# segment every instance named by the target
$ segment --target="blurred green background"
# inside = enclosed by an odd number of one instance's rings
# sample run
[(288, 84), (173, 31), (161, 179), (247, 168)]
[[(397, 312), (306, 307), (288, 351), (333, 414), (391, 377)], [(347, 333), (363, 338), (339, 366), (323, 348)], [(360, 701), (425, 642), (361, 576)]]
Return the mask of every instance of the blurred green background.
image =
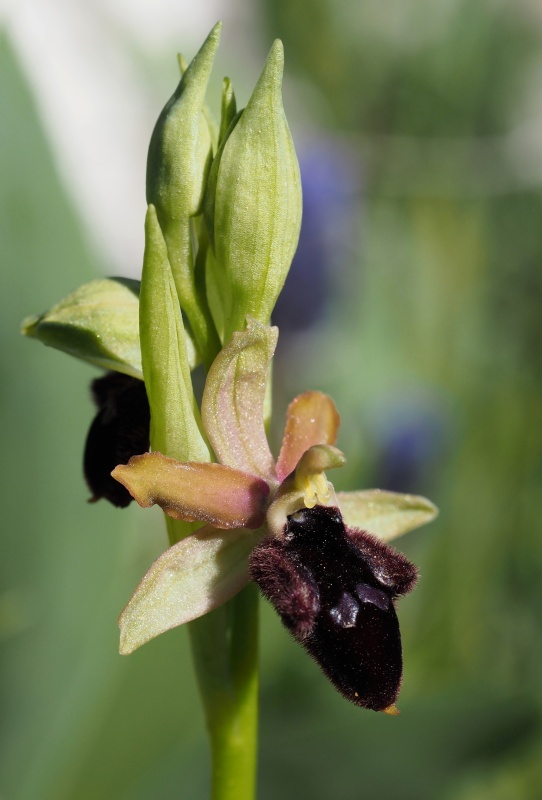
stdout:
[[(311, 797), (315, 800), (536, 800), (542, 796), (542, 544), (542, 402), (542, 150), (536, 147), (541, 105), (542, 15), (534, 2), (502, 3), (466, 0), (350, 3), (345, 0), (262, 0), (258, 5), (262, 54), (275, 35), (285, 40), (288, 78), (286, 105), (302, 164), (306, 212), (301, 247), (276, 316), (283, 330), (276, 376), (276, 436), (287, 402), (296, 392), (315, 387), (333, 394), (344, 420), (339, 442), (350, 462), (334, 479), (340, 489), (375, 486), (426, 494), (441, 507), (439, 520), (398, 542), (421, 569), (419, 589), (400, 604), (406, 672), (398, 719), (357, 710), (340, 698), (281, 627), (270, 607), (263, 607), (260, 799)], [(92, 413), (88, 390), (92, 369), (18, 336), (21, 318), (43, 310), (78, 285), (107, 269), (87, 246), (79, 217), (62, 186), (33, 99), (7, 35), (0, 42), (2, 257), (2, 463), (3, 543), (0, 633), (2, 647), (0, 800), (138, 800), (206, 797), (209, 760), (185, 631), (172, 631), (126, 659), (117, 655), (116, 617), (145, 568), (166, 545), (160, 514), (89, 505), (81, 471), (82, 447)]]

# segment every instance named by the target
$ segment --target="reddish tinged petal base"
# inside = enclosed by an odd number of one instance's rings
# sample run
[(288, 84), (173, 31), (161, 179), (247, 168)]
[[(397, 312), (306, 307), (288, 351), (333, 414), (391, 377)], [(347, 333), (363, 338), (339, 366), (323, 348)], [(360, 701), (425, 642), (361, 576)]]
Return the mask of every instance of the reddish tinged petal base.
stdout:
[(335, 444), (340, 423), (340, 418), (333, 401), (330, 397), (318, 391), (308, 391), (296, 397), (290, 404), (287, 411), (287, 418), (283, 440), (276, 468), (278, 478), (281, 482), (294, 470), (302, 455), (311, 447), (315, 445), (331, 445)]
[(269, 487), (262, 479), (226, 466), (213, 463), (190, 462), (182, 463), (156, 452), (132, 457), (127, 465), (118, 465), (111, 475), (125, 486), (141, 507), (149, 507), (156, 503), (171, 517), (188, 521), (200, 520), (222, 529), (247, 527), (254, 530), (263, 523)]

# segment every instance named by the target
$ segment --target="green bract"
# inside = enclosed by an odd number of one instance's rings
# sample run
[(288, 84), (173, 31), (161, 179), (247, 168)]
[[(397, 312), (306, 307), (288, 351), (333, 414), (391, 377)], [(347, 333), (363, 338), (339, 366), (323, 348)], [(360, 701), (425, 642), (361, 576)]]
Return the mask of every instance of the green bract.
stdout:
[(197, 461), (210, 461), (209, 451), (200, 431), (199, 411), (193, 393), (185, 339), (185, 332), (171, 271), (165, 242), (152, 204), (148, 210), (145, 225), (145, 248), (140, 301), (140, 332), (143, 372), (151, 413), (151, 442), (153, 448), (169, 456)]
[(243, 329), (248, 315), (265, 325), (268, 321), (286, 277), (298, 242), (301, 220), (301, 186), (298, 162), (282, 104), (281, 90), (283, 67), (283, 47), (278, 39), (273, 45), (263, 71), (246, 108), (230, 125), (229, 133), (222, 142), (211, 169), (205, 200), (205, 215), (218, 270), (223, 272), (225, 288), (224, 307), (225, 311), (224, 340), (228, 339), (234, 331)]

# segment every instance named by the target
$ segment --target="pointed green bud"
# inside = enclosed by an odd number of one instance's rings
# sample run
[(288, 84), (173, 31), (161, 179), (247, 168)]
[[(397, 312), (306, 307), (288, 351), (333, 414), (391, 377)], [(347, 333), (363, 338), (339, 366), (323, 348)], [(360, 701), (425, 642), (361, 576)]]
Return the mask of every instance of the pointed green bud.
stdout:
[[(205, 280), (207, 298), (212, 317), (221, 342), (225, 343), (225, 322), (230, 306), (230, 284), (226, 272), (216, 260), (214, 249), (214, 229), (207, 224), (208, 238), (211, 244), (206, 253)], [(207, 219), (214, 219), (214, 206), (216, 194), (216, 180), (218, 173), (218, 167), (226, 141), (241, 114), (237, 112), (236, 100), (231, 80), (227, 77), (223, 79), (220, 129), (219, 134), (219, 147), (215, 160), (216, 167), (210, 171), (205, 201), (205, 215)]]
[[(113, 370), (143, 380), (139, 334), (139, 303), (140, 281), (123, 278), (108, 278), (94, 280), (80, 287), (43, 314), (25, 319), (22, 324), (22, 334), (37, 339), (46, 345), (108, 370)], [(189, 366), (192, 371), (199, 362), (193, 341), (185, 330), (186, 348)]]
[[(202, 113), (207, 123), (211, 139), (213, 154), (217, 150), (219, 138), (219, 127), (215, 116), (209, 107), (207, 103), (204, 103), (202, 107)], [(188, 68), (188, 63), (182, 54), (178, 52), (177, 57), (181, 75), (182, 77)]]
[(185, 341), (184, 326), (172, 276), (165, 242), (153, 205), (148, 208), (145, 224), (145, 246), (140, 298), (140, 332), (143, 374), (151, 411), (151, 447), (165, 455), (184, 461), (210, 461), (209, 450), (201, 433), (200, 415), (193, 393)]
[(223, 80), (222, 90), (221, 113), (220, 127), (218, 139), (220, 144), (225, 139), (229, 128), (237, 113), (237, 108), (235, 95), (230, 78), (226, 77)]
[(155, 206), (160, 224), (165, 235), (169, 223), (195, 215), (200, 212), (205, 186), (205, 181), (211, 158), (211, 137), (208, 125), (202, 113), (207, 85), (220, 36), (221, 23), (217, 23), (193, 60), (186, 68), (176, 90), (160, 114), (152, 135), (149, 147), (147, 167), (147, 201)]
[(283, 68), (283, 47), (278, 39), (273, 45), (263, 71), (246, 108), (230, 127), (228, 136), (219, 148), (209, 177), (204, 210), (219, 270), (223, 270), (228, 288), (225, 338), (229, 338), (232, 332), (244, 328), (247, 315), (267, 324), (290, 267), (299, 237), (302, 201), (299, 168), (293, 143), (284, 112), (281, 91)]
[[(151, 138), (147, 166), (147, 201), (154, 206), (164, 238), (180, 304), (186, 314), (199, 350), (205, 363), (209, 366), (220, 346), (208, 306), (203, 284), (195, 277), (191, 218), (200, 213), (212, 156), (212, 136), (204, 111), (204, 97), (220, 35), (221, 24), (217, 23), (198, 53), (186, 69), (177, 88), (160, 115)], [(185, 64), (181, 61), (181, 71)]]
[[(218, 263), (214, 254), (214, 241), (212, 246), (208, 248), (206, 253), (205, 274), (205, 283), (208, 303), (219, 338), (224, 344), (225, 324), (226, 315), (229, 311), (230, 286), (225, 272)], [(222, 154), (223, 147), (228, 136), (235, 124), (239, 115), (237, 111), (236, 100), (231, 79), (224, 77), (222, 87), (221, 118), (218, 140), (219, 144), (219, 150), (216, 157), (217, 166)], [(206, 195), (207, 215), (214, 217), (214, 205), (217, 170), (210, 172), (210, 179), (214, 180), (212, 189), (208, 190)], [(213, 230), (208, 228), (208, 241), (213, 234)]]

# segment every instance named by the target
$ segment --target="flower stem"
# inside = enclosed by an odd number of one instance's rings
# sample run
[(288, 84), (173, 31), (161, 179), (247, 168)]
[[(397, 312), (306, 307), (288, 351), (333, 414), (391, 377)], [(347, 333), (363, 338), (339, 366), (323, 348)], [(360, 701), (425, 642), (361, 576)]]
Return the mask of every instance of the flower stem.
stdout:
[(257, 751), (258, 683), (258, 597), (256, 587), (249, 585), (227, 605), (191, 623), (190, 630), (195, 664), (205, 709), (212, 750), (212, 800), (253, 800), (255, 793)]
[[(212, 772), (211, 800), (254, 800), (256, 781), (258, 719), (258, 634), (259, 622), (258, 593), (254, 584), (249, 584), (231, 601), (189, 624), (189, 628), (195, 669), (204, 707), (211, 746)], [(187, 533), (186, 524), (167, 518), (170, 541), (177, 541)]]

